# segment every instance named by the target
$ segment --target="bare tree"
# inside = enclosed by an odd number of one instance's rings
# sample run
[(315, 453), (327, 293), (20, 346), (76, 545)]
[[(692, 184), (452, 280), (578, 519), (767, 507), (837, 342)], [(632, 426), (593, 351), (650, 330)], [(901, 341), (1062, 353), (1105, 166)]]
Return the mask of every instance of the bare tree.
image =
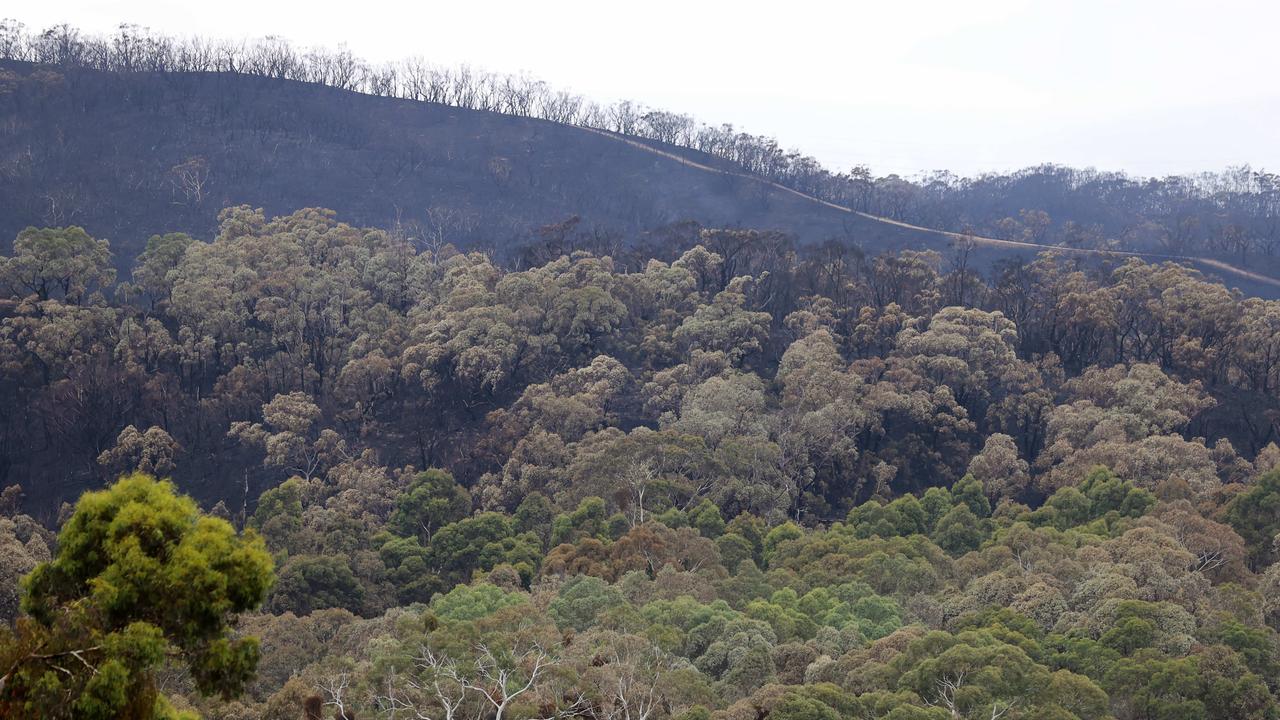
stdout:
[(209, 166), (206, 158), (195, 156), (171, 168), (169, 176), (170, 183), (174, 190), (181, 193), (187, 202), (201, 203), (206, 195), (206, 188), (209, 178)]
[(628, 491), (629, 513), (628, 519), (631, 526), (633, 527), (645, 523), (645, 512), (644, 503), (647, 490), (656, 478), (651, 466), (646, 462), (633, 462), (625, 471), (622, 478)]
[(479, 656), (475, 662), (477, 677), (473, 679), (462, 678), (465, 687), (478, 693), (494, 710), (494, 720), (502, 720), (506, 711), (515, 699), (532, 689), (536, 684), (555, 663), (548, 653), (539, 644), (535, 643), (521, 653), (495, 655), (488, 646), (482, 645), (478, 648)]
[(317, 689), (322, 692), (327, 699), (323, 705), (332, 706), (336, 709), (336, 720), (347, 720), (351, 717), (348, 712), (347, 706), (350, 701), (348, 694), (350, 683), (350, 676), (344, 672), (324, 677), (317, 685)]
[(393, 675), (386, 679), (383, 692), (374, 696), (374, 702), (388, 713), (389, 720), (396, 720), (401, 717), (410, 717), (416, 720), (453, 720), (458, 717), (468, 695), (468, 688), (460, 674), (455, 659), (424, 646), (413, 660), (417, 674), (403, 678), (404, 690), (399, 685), (401, 677)]
[[(391, 719), (408, 718), (415, 720), (458, 720), (464, 717), (466, 708), (471, 707), (475, 718), (490, 716), (495, 720), (501, 720), (516, 699), (537, 687), (556, 662), (541, 645), (534, 643), (522, 651), (496, 652), (486, 645), (476, 647), (477, 656), (472, 666), (463, 669), (453, 657), (424, 646), (412, 660), (415, 673), (405, 676), (393, 675), (387, 678), (382, 691), (374, 695), (373, 700)], [(329, 680), (322, 688), (334, 699), (329, 704), (342, 700), (344, 678)], [(563, 717), (566, 713), (557, 711), (553, 717)]]
[[(467, 691), (466, 684), (460, 675), (455, 661), (451, 658), (434, 653), (424, 646), (422, 654), (414, 661), (418, 668), (426, 672), (429, 678), (430, 690), (444, 712), (444, 720), (452, 720), (465, 700)], [(421, 685), (416, 687), (423, 689)]]
[(674, 666), (671, 657), (649, 641), (635, 636), (617, 637), (602, 658), (604, 662), (598, 666), (602, 693), (606, 699), (599, 715), (600, 720), (650, 720), (662, 705), (661, 685)]
[(446, 245), (462, 239), (462, 237), (474, 230), (479, 220), (473, 212), (463, 209), (447, 206), (436, 205), (427, 209), (424, 241), (427, 247), (438, 253)]

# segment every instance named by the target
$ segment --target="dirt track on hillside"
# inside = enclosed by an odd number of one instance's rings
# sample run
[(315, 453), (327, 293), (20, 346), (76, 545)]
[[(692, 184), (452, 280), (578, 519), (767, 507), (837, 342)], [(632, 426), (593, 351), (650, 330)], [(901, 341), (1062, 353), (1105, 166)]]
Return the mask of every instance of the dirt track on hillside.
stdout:
[(920, 226), (855, 210), (802, 192), (756, 175), (719, 168), (692, 160), (675, 153), (663, 150), (637, 140), (599, 129), (582, 127), (582, 129), (672, 160), (686, 166), (721, 175), (739, 177), (764, 184), (778, 190), (839, 211), (860, 216), (875, 221), (915, 231), (933, 234), (956, 240), (968, 240), (977, 245), (992, 247), (1002, 247), (1112, 256), (1124, 256), (1199, 263), (1228, 274), (1232, 274), (1257, 282), (1280, 287), (1280, 279), (1253, 272), (1216, 259), (1193, 256), (1077, 248), (992, 238)]

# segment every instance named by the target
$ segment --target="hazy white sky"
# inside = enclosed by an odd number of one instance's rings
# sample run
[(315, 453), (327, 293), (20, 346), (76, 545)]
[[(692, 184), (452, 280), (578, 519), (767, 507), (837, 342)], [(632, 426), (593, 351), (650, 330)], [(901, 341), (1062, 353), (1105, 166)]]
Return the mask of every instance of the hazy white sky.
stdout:
[(601, 101), (628, 99), (775, 137), (838, 170), (865, 163), (879, 173), (948, 169), (963, 175), (1051, 162), (1153, 175), (1199, 171), (1246, 163), (1280, 171), (1280, 2), (1273, 0), (882, 0), (875, 2), (715, 2), (652, 0), (632, 3), (568, 0), (549, 2), (344, 0), (177, 2), (169, 0), (15, 0), (0, 11), (36, 29), (64, 21), (94, 32), (108, 32), (123, 21), (165, 32), (236, 38), (280, 34), (303, 46), (344, 44), (371, 61), (418, 55), (442, 64), (466, 63), (498, 72), (526, 72)]

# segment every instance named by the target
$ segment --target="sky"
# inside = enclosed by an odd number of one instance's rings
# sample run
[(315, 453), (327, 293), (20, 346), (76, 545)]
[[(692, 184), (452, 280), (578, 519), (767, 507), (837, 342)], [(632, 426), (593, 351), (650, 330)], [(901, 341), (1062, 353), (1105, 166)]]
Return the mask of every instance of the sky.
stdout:
[(965, 176), (1050, 162), (1151, 176), (1190, 173), (1244, 164), (1280, 172), (1280, 56), (1273, 37), (1280, 24), (1280, 3), (1273, 0), (928, 0), (738, 2), (649, 0), (637, 3), (567, 0), (537, 2), (362, 0), (172, 2), (168, 0), (11, 0), (1, 12), (37, 29), (64, 22), (95, 33), (108, 33), (124, 21), (165, 33), (239, 39), (280, 34), (302, 47), (343, 45), (373, 62), (418, 56), (442, 65), (466, 64), (494, 72), (526, 73), (598, 101), (630, 100), (777, 138), (782, 145), (812, 155), (834, 171), (865, 164), (878, 174), (947, 170)]

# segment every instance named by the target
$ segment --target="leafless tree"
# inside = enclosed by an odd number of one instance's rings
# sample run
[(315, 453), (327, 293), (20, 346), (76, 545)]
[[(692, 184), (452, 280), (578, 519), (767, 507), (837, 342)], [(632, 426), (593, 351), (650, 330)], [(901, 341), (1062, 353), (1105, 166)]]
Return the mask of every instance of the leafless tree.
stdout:
[[(408, 716), (416, 720), (453, 720), (460, 717), (460, 712), (468, 696), (467, 684), (460, 674), (455, 660), (448, 656), (423, 645), (418, 656), (412, 660), (417, 674), (402, 678), (394, 675), (386, 679), (382, 693), (375, 694), (374, 701), (379, 707), (387, 711), (390, 720)], [(403, 681), (404, 689), (399, 686)]]
[(454, 242), (474, 230), (478, 222), (477, 216), (471, 211), (450, 206), (436, 205), (427, 209), (424, 241), (427, 247), (438, 253), (446, 245)]
[(197, 155), (171, 168), (169, 178), (171, 184), (176, 191), (181, 193), (187, 202), (193, 202), (198, 205), (204, 200), (209, 176), (209, 168), (207, 160)]
[(463, 678), (464, 687), (478, 693), (494, 710), (494, 720), (502, 720), (512, 701), (532, 689), (536, 684), (555, 663), (551, 657), (539, 644), (535, 643), (519, 654), (512, 652), (510, 657), (495, 655), (487, 645), (481, 645), (478, 649), (479, 655), (475, 662), (477, 676), (475, 680)]
[(623, 480), (628, 491), (629, 511), (628, 519), (632, 527), (645, 523), (645, 498), (648, 487), (655, 481), (655, 475), (651, 466), (646, 462), (633, 462), (623, 474)]
[(348, 693), (350, 686), (350, 677), (347, 673), (343, 672), (327, 676), (317, 684), (317, 690), (323, 693), (326, 698), (325, 705), (335, 707), (337, 719), (344, 720), (349, 717), (347, 709), (347, 705), (351, 702)]
[(601, 667), (608, 670), (606, 684), (602, 689), (608, 701), (601, 710), (600, 720), (650, 720), (662, 705), (661, 684), (674, 666), (671, 658), (659, 648), (646, 641), (638, 642), (640, 638), (629, 637), (615, 642), (604, 658), (605, 662)]

